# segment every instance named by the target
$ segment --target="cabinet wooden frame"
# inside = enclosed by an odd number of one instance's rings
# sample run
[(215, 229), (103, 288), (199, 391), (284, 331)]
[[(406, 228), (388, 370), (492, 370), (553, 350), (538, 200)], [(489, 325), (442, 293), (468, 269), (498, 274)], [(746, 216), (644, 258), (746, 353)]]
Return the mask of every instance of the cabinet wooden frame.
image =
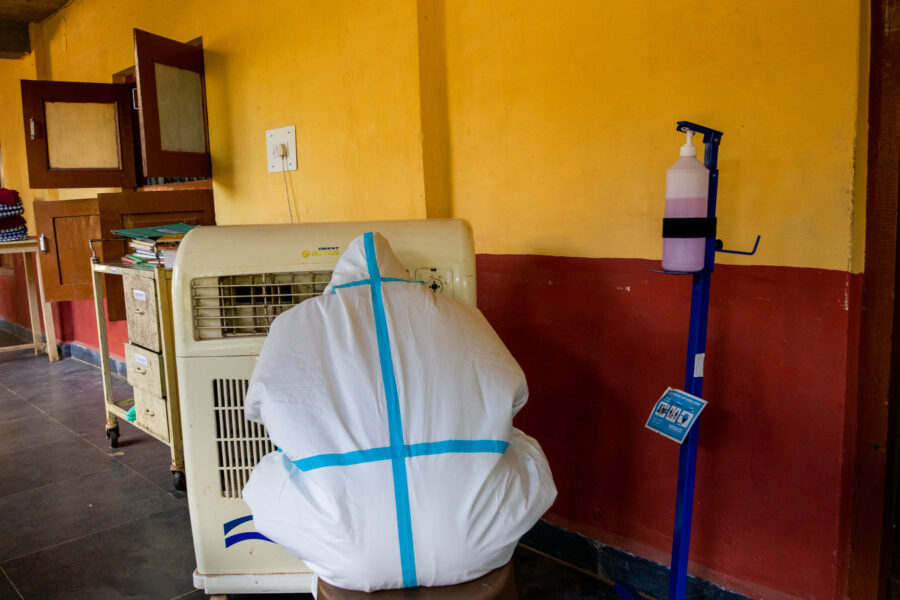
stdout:
[[(34, 202), (36, 234), (46, 236), (47, 254), (40, 262), (44, 280), (46, 300), (51, 301), (84, 300), (92, 297), (93, 291), (90, 264), (91, 251), (88, 240), (114, 237), (112, 230), (160, 225), (177, 222), (199, 225), (215, 225), (215, 219), (212, 190), (175, 190), (156, 193), (129, 191), (118, 193), (100, 194), (92, 199)], [(110, 320), (122, 320), (126, 316), (121, 277), (104, 277), (105, 295), (107, 299), (107, 309)], [(101, 262), (117, 262), (127, 251), (127, 244), (122, 241), (94, 243)]]
[[(139, 101), (135, 109), (129, 85), (118, 83), (107, 84), (93, 83), (21, 80), (27, 163), (28, 162), (30, 188), (84, 188), (111, 187), (134, 188), (139, 186), (138, 173), (143, 177), (211, 177), (211, 166), (202, 47), (178, 42), (136, 29), (134, 33), (136, 96)], [(46, 106), (48, 102), (73, 103), (115, 103), (118, 168), (51, 168), (46, 125)], [(194, 72), (199, 76), (200, 113), (202, 124), (192, 120), (184, 121), (190, 130), (202, 131), (204, 152), (184, 152), (163, 150), (156, 64)], [(142, 169), (137, 168), (135, 147), (139, 153)], [(140, 145), (135, 144), (135, 131), (139, 131)]]
[[(46, 296), (49, 301), (82, 300), (90, 297), (90, 265), (88, 260), (91, 255), (88, 240), (101, 238), (99, 202), (97, 198), (59, 201), (34, 201), (36, 232), (44, 237), (48, 253), (40, 261)], [(96, 248), (100, 256), (105, 257), (108, 249), (111, 258), (116, 252), (107, 244), (98, 244)]]
[[(131, 100), (126, 86), (115, 84), (21, 80), (24, 128), (30, 188), (108, 187), (132, 187), (136, 186), (134, 148), (131, 120)], [(48, 145), (46, 105), (52, 102), (113, 104), (115, 108), (118, 168), (53, 168), (50, 163), (50, 150)]]
[[(178, 42), (140, 30), (134, 29), (135, 67), (138, 98), (143, 172), (146, 177), (207, 177), (211, 175), (203, 52), (202, 48)], [(168, 151), (163, 149), (158, 96), (158, 84), (155, 66), (157, 63), (198, 73), (200, 85), (204, 152)]]

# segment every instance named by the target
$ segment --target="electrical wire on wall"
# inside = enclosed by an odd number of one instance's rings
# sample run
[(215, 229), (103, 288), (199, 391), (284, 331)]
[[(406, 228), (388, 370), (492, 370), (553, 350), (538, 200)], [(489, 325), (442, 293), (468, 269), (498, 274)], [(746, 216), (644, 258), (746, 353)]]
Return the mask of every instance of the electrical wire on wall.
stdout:
[(286, 159), (286, 153), (283, 149), (281, 154), (282, 162), (282, 173), (283, 177), (285, 194), (291, 223), (294, 223), (294, 218), (289, 194), (289, 190), (286, 178), (286, 172), (287, 168)]
[(295, 125), (266, 131), (266, 145), (268, 156), (268, 173), (282, 172), (282, 178), (290, 222), (295, 223), (294, 210), (291, 199), (293, 183), (289, 184), (286, 170), (297, 170), (296, 149), (296, 140)]

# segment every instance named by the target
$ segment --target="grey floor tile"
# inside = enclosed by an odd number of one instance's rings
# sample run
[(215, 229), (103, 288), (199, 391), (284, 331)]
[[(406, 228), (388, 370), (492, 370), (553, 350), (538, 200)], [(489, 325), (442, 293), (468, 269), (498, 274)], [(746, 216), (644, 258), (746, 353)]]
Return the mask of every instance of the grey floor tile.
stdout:
[(79, 435), (87, 435), (98, 432), (102, 434), (101, 438), (105, 439), (106, 411), (102, 402), (85, 405), (45, 409), (44, 414), (59, 422)]
[[(102, 391), (102, 385), (97, 375), (84, 372), (77, 372), (60, 377), (55, 377), (45, 374), (43, 379), (39, 381), (24, 382), (17, 384), (6, 384), (10, 389), (43, 410), (49, 409), (97, 406), (102, 407), (103, 398)], [(32, 378), (42, 377), (38, 374), (32, 374)]]
[[(37, 359), (32, 350), (24, 349), (23, 350), (11, 351), (0, 353), (0, 370), (11, 374), (16, 365), (27, 365), (30, 369), (30, 361), (34, 361)], [(31, 340), (18, 339), (10, 343), (4, 343), (0, 345), (5, 346), (13, 345), (22, 343), (26, 343)]]
[(0, 454), (0, 497), (18, 493), (75, 477), (90, 474), (110, 468), (113, 458), (82, 439), (74, 437), (70, 440), (12, 452)]
[[(119, 441), (119, 449), (123, 451), (122, 460), (126, 462), (136, 462), (146, 456), (169, 455), (168, 445), (158, 440), (147, 433), (139, 429), (133, 424), (123, 419), (117, 419), (120, 432)], [(83, 435), (87, 436), (96, 430), (90, 430)], [(105, 434), (101, 426), (100, 433)]]
[(185, 506), (179, 501), (117, 462), (112, 462), (107, 469), (21, 493), (0, 497), (0, 526), (4, 532), (4, 543), (0, 548), (0, 562), (65, 542), (159, 512)]
[(10, 345), (24, 343), (28, 342), (30, 340), (28, 338), (14, 334), (11, 332), (4, 329), (0, 329), (0, 345)]
[[(48, 415), (62, 422), (80, 434), (86, 434), (99, 426), (100, 433), (105, 433), (106, 411), (102, 387), (98, 382), (94, 385), (82, 386), (74, 396), (64, 399), (56, 394), (51, 394), (42, 399), (34, 399), (28, 400)], [(114, 384), (114, 399), (118, 401), (133, 397), (131, 387), (117, 381)]]
[(36, 449), (44, 445), (77, 439), (76, 435), (61, 425), (48, 418), (42, 414), (10, 421), (0, 422), (0, 454), (32, 449)]
[(2, 567), (25, 598), (62, 599), (82, 598), (95, 600), (127, 598), (131, 599), (166, 600), (187, 594), (194, 590), (192, 578), (195, 562), (187, 507), (156, 514), (5, 563)]
[(80, 367), (74, 363), (80, 362), (67, 359), (51, 362), (46, 355), (35, 356), (31, 350), (24, 350), (0, 354), (0, 369), (4, 374), (3, 378), (4, 384), (18, 384), (26, 380), (28, 376), (37, 373), (49, 374), (53, 375), (77, 371)]
[(518, 600), (619, 600), (614, 587), (608, 583), (519, 545), (513, 557), (517, 587)]
[(207, 600), (211, 597), (202, 590), (195, 590), (193, 591), (181, 596), (171, 599), (172, 600)]
[(19, 419), (39, 416), (42, 414), (40, 410), (22, 398), (12, 392), (6, 391), (0, 388), (0, 423), (5, 422), (19, 420)]
[[(157, 485), (167, 490), (172, 481), (172, 457), (169, 451), (169, 447), (159, 442), (155, 442), (161, 446), (164, 452), (156, 452), (152, 454), (146, 453), (139, 460), (123, 461), (127, 465)], [(116, 458), (127, 459), (128, 455)]]
[(3, 386), (27, 398), (40, 400), (47, 396), (77, 397), (80, 389), (88, 389), (99, 386), (101, 382), (99, 369), (71, 358), (51, 363), (46, 356), (20, 356), (16, 352), (7, 355), (0, 355), (0, 380)]
[(80, 420), (62, 417), (58, 420), (67, 424), (71, 423), (72, 428), (87, 441), (111, 453), (117, 453), (124, 452), (126, 448), (133, 452), (139, 448), (144, 448), (140, 444), (140, 439), (148, 435), (137, 430), (122, 419), (117, 420), (120, 432), (119, 446), (116, 450), (111, 447), (106, 432), (105, 412), (102, 408), (89, 413), (85, 412), (81, 413)]
[(0, 600), (20, 600), (23, 598), (14, 587), (3, 571), (0, 568)]

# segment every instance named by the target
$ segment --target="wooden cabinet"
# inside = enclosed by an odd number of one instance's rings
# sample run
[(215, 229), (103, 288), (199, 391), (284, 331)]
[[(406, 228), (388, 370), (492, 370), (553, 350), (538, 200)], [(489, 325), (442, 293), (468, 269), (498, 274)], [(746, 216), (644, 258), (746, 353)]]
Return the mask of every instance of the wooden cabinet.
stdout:
[(30, 188), (102, 187), (134, 187), (136, 183), (135, 165), (130, 96), (127, 86), (110, 84), (21, 80), (21, 89), (26, 131), (26, 152)]
[[(212, 190), (183, 190), (160, 192), (129, 192), (102, 194), (93, 199), (34, 202), (36, 234), (45, 236), (45, 256), (40, 260), (47, 301), (84, 300), (92, 297), (90, 239), (104, 239), (114, 237), (112, 229), (146, 227), (181, 222), (194, 225), (215, 225), (215, 220)], [(123, 320), (126, 314), (121, 277), (104, 277), (109, 316), (111, 320)], [(118, 261), (127, 251), (126, 241), (98, 243), (94, 246), (102, 262)]]
[(211, 177), (211, 167), (208, 138), (203, 52), (202, 48), (178, 42), (140, 30), (134, 29), (136, 89), (140, 130), (142, 166), (144, 177)]
[[(202, 48), (134, 29), (135, 87), (125, 83), (101, 84), (95, 83), (21, 80), (21, 86), (30, 188), (137, 187), (144, 185), (137, 175), (142, 171), (142, 177), (211, 177)], [(139, 131), (140, 145), (134, 144), (135, 131)]]

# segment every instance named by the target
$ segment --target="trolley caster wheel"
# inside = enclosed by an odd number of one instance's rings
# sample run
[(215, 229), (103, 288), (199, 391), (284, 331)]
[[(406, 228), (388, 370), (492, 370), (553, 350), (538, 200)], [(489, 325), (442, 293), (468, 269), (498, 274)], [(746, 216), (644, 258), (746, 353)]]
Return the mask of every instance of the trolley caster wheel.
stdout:
[(118, 427), (114, 427), (106, 430), (106, 434), (110, 442), (110, 446), (113, 448), (118, 448), (119, 431)]
[(180, 471), (172, 471), (173, 479), (173, 485), (176, 490), (181, 491), (186, 491), (186, 481), (184, 472)]

